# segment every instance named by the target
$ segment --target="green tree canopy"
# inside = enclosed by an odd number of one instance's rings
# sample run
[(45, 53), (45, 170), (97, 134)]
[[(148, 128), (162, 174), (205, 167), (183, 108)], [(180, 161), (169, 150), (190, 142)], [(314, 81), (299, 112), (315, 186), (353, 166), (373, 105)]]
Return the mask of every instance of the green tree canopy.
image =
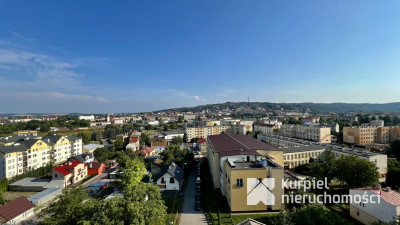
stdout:
[(379, 175), (378, 168), (375, 163), (362, 159), (356, 156), (350, 155), (342, 155), (338, 160), (337, 158), (336, 165), (337, 169), (336, 176), (339, 181), (346, 183), (349, 188), (355, 188), (368, 186), (375, 185), (378, 181)]

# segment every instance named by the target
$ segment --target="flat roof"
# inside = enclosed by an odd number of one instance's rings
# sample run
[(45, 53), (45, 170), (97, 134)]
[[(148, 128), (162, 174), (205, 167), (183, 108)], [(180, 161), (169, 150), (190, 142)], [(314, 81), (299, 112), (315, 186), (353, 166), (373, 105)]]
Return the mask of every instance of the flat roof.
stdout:
[(214, 151), (219, 153), (223, 156), (236, 155), (240, 154), (243, 155), (259, 155), (255, 150), (266, 150), (281, 151), (281, 150), (247, 135), (235, 134), (222, 134), (218, 135), (212, 135), (208, 136), (208, 139), (214, 150)]
[(23, 179), (18, 181), (11, 184), (9, 185), (14, 186), (28, 186), (33, 187), (31, 186), (43, 187), (48, 184), (51, 180), (52, 179), (40, 179), (32, 177), (26, 177), (28, 178), (23, 178)]

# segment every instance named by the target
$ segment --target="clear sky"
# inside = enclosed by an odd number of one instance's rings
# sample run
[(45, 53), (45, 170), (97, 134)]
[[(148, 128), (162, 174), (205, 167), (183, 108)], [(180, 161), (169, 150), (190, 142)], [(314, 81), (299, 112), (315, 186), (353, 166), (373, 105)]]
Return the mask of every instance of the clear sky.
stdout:
[(396, 0), (378, 1), (359, 0), (317, 1), (275, 1), (269, 0), (245, 1), (193, 0), (175, 1), (170, 0), (110, 1), (44, 1), (22, 1), (6, 0), (0, 2), (0, 113), (12, 112), (78, 112), (85, 113), (108, 112), (135, 112), (230, 101), (247, 101), (247, 96), (253, 101), (284, 102), (355, 102), (378, 103), (400, 101), (400, 2)]

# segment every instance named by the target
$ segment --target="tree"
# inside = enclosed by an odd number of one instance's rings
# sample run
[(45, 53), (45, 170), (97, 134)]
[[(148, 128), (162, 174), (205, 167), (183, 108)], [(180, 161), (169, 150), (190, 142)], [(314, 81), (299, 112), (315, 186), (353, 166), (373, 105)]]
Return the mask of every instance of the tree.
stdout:
[(89, 223), (87, 224), (100, 225), (107, 224), (124, 225), (124, 203), (122, 197), (118, 196), (115, 197), (111, 199), (109, 199), (101, 200), (96, 203), (96, 207), (94, 211), (92, 216), (85, 221), (86, 223), (81, 223), (84, 224)]
[(100, 141), (102, 137), (102, 135), (103, 135), (101, 130), (99, 129), (95, 129), (92, 134), (91, 137), (92, 141)]
[(329, 184), (334, 177), (337, 169), (336, 164), (336, 159), (334, 155), (331, 150), (327, 150), (325, 154), (324, 161), (320, 162), (316, 161), (310, 161), (309, 167), (310, 171), (310, 175), (318, 180), (322, 180), (327, 179), (327, 180)]
[(108, 161), (106, 160), (112, 159), (114, 155), (110, 150), (104, 147), (100, 148), (99, 148), (94, 151), (94, 157), (99, 161), (105, 163)]
[(175, 137), (174, 137), (171, 142), (172, 144), (177, 145), (181, 145), (183, 142), (183, 138), (179, 136)]
[(145, 145), (149, 147), (150, 145), (151, 147), (151, 141), (150, 137), (146, 134), (145, 133), (141, 133), (140, 139), (140, 143), (141, 145)]
[(294, 224), (299, 225), (312, 225), (310, 224), (316, 225), (320, 224), (329, 225), (346, 225), (350, 224), (349, 222), (339, 216), (339, 215), (325, 207), (321, 205), (314, 204), (310, 204), (310, 205), (303, 206), (303, 207), (297, 210), (292, 213), (292, 220)]
[(400, 187), (400, 162), (396, 160), (388, 160), (388, 171), (386, 177), (386, 185), (393, 188), (398, 190)]
[(123, 200), (124, 204), (124, 218), (125, 224), (148, 224), (159, 220), (166, 213), (166, 208), (163, 201), (158, 187), (150, 184), (140, 182), (135, 184), (124, 187), (124, 196)]
[(399, 160), (400, 160), (400, 139), (396, 139), (395, 141), (390, 144), (390, 148), (388, 152), (389, 155), (393, 155), (395, 157)]
[(50, 126), (49, 126), (45, 124), (43, 124), (42, 126), (41, 124), (40, 130), (41, 132), (45, 132), (50, 131)]
[(52, 202), (51, 204), (40, 212), (39, 218), (45, 218), (41, 223), (45, 225), (74, 225), (79, 223), (79, 221), (84, 220), (85, 216), (90, 215), (94, 207), (93, 200), (90, 199), (86, 191), (81, 187), (74, 187), (71, 189), (65, 189), (66, 193), (63, 195), (59, 195), (57, 200)]
[(78, 133), (78, 136), (82, 138), (82, 142), (86, 144), (90, 143), (91, 139), (91, 134), (90, 134), (87, 132), (80, 132), (82, 133)]
[(114, 145), (116, 149), (116, 150), (121, 151), (119, 150), (123, 150), (124, 146), (124, 142), (121, 140), (116, 140), (114, 143)]
[(134, 159), (129, 159), (126, 163), (125, 167), (121, 166), (122, 176), (122, 181), (121, 183), (124, 188), (132, 186), (137, 184), (140, 183), (143, 177), (146, 172), (147, 171), (143, 162), (139, 157), (135, 157)]
[(252, 136), (252, 132), (250, 131), (246, 131), (246, 135), (251, 136)]
[(378, 169), (375, 163), (362, 159), (356, 156), (350, 155), (343, 155), (338, 159), (336, 161), (336, 167), (337, 169), (336, 176), (339, 181), (346, 183), (349, 188), (364, 187), (374, 185), (379, 182), (378, 181), (379, 174)]

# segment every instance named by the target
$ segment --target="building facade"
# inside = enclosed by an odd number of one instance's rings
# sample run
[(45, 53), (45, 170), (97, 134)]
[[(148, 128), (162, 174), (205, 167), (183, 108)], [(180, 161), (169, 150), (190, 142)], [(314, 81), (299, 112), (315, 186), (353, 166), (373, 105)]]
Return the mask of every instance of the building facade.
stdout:
[(301, 125), (283, 124), (279, 130), (279, 135), (287, 137), (299, 138), (302, 139), (309, 140), (322, 143), (331, 143), (331, 128), (329, 127), (318, 125)]
[[(283, 193), (282, 182), (279, 181), (284, 177), (283, 162), (283, 151), (255, 139), (247, 135), (231, 134), (209, 135), (207, 142), (207, 153), (210, 172), (213, 182), (214, 187), (220, 190), (222, 195), (226, 197), (231, 211), (255, 211), (280, 210), (282, 206), (282, 201), (281, 197)], [(275, 197), (275, 205), (266, 205), (260, 201), (257, 205), (250, 205), (246, 204), (247, 200), (247, 178), (257, 178), (262, 180), (266, 178), (276, 178), (275, 186), (272, 192)]]
[(66, 136), (50, 135), (52, 136), (38, 137), (31, 137), (31, 136), (9, 139), (11, 141), (6, 143), (6, 145), (0, 147), (0, 173), (0, 179), (7, 178), (11, 178), (17, 175), (19, 175), (31, 170), (41, 168), (53, 163), (57, 164), (65, 161), (70, 157), (77, 155), (82, 154), (82, 139), (75, 136)]
[(392, 142), (399, 138), (400, 138), (400, 127), (385, 127), (379, 126), (381, 127), (375, 126), (360, 126), (356, 127), (343, 127), (343, 142), (347, 143), (356, 144), (361, 144), (359, 145), (375, 143), (387, 144)]
[(215, 135), (223, 133), (228, 133), (230, 128), (229, 126), (216, 126), (208, 127), (203, 126), (199, 127), (186, 127), (185, 131), (187, 135), (187, 140), (189, 141), (193, 138), (206, 138), (210, 135)]

